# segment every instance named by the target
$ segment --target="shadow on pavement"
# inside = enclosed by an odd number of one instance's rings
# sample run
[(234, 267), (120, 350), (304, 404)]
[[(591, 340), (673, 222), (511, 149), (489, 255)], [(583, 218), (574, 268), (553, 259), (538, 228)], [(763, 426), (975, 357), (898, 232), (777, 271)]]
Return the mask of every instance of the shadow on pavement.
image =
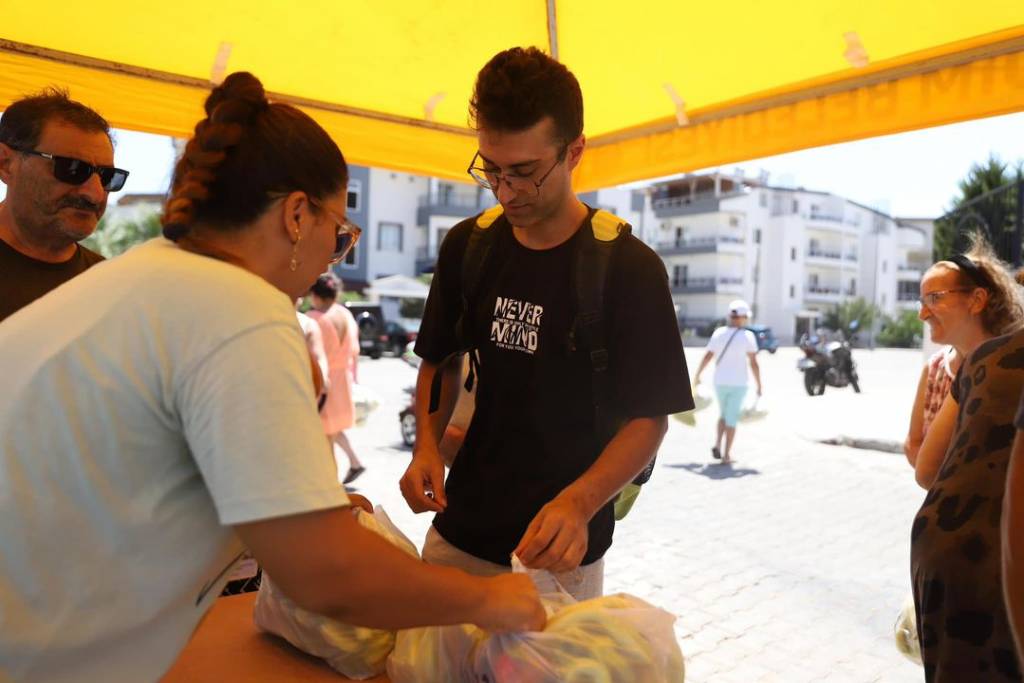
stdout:
[(662, 467), (677, 469), (681, 469), (716, 480), (739, 478), (754, 475), (759, 475), (760, 471), (756, 469), (740, 467), (735, 464), (705, 463), (680, 463), (676, 464), (666, 464)]

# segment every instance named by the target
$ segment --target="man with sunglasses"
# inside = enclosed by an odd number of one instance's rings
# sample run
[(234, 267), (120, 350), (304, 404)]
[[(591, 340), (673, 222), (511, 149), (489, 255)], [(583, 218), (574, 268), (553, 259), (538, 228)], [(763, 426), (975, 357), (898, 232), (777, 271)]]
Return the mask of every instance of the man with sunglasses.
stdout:
[(113, 167), (113, 147), (108, 123), (95, 111), (69, 98), (66, 92), (53, 89), (12, 103), (0, 118), (0, 179), (7, 187), (6, 199), (0, 203), (0, 321), (104, 259), (78, 243), (93, 233), (106, 208), (108, 193), (122, 188), (128, 175), (127, 171)]
[[(479, 73), (471, 106), (480, 146), (467, 171), (478, 184), (492, 191), (500, 206), (453, 227), (442, 245), (415, 351), (423, 358), (417, 384), (417, 437), (412, 461), (401, 482), (402, 492), (413, 512), (437, 512), (422, 553), (428, 563), (454, 566), (482, 576), (508, 571), (513, 553), (528, 567), (554, 571), (567, 590), (581, 600), (603, 593), (603, 557), (612, 540), (614, 522), (612, 500), (652, 461), (667, 427), (666, 415), (692, 408), (688, 376), (664, 266), (655, 253), (622, 229), (625, 222), (583, 204), (573, 192), (571, 176), (584, 151), (582, 93), (569, 69), (535, 48), (512, 48), (496, 55)], [(574, 282), (580, 252), (596, 248), (599, 233), (612, 233), (600, 314), (605, 318), (602, 382), (598, 381), (593, 347), (573, 342), (579, 291)], [(477, 381), (474, 415), (446, 482), (438, 446), (460, 385), (461, 362), (452, 362), (468, 337)], [(464, 282), (464, 263), (483, 255), (479, 283)], [(474, 256), (467, 247), (480, 228), (488, 230), (490, 247)], [(599, 383), (608, 387), (609, 405), (596, 400)], [(438, 397), (438, 411), (430, 414), (431, 397)]]

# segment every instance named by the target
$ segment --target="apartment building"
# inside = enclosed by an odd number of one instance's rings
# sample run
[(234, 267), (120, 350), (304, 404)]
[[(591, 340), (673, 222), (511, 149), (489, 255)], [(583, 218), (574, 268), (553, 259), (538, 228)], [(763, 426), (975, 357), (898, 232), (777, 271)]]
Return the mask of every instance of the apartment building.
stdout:
[(656, 184), (649, 189), (645, 211), (657, 227), (651, 243), (665, 262), (681, 327), (696, 331), (723, 317), (730, 299), (744, 298), (752, 304), (756, 321), (772, 326), (781, 340), (791, 341), (818, 321), (827, 310), (845, 301), (862, 297), (890, 316), (912, 304), (923, 265), (931, 256), (931, 221), (920, 219), (901, 221), (885, 213), (830, 193), (770, 185), (765, 177), (750, 179), (740, 175), (712, 173)]
[[(665, 264), (681, 329), (698, 330), (722, 318), (730, 299), (744, 298), (753, 305), (756, 321), (772, 326), (782, 341), (793, 340), (834, 305), (863, 296), (889, 315), (914, 308), (921, 276), (930, 263), (933, 225), (929, 218), (900, 219), (833, 194), (771, 185), (765, 176), (754, 179), (738, 174), (713, 173), (689, 176), (636, 189), (614, 188), (579, 195), (586, 204), (610, 211), (632, 224), (633, 234), (657, 251)], [(376, 281), (395, 276), (413, 277), (433, 271), (443, 238), (455, 224), (495, 205), (493, 193), (471, 182), (456, 182), (352, 165), (347, 200), (349, 217), (365, 229), (359, 244), (335, 270), (350, 290), (366, 291)], [(136, 219), (146, 212), (159, 210), (162, 197), (155, 195), (125, 195), (111, 212), (111, 218)]]

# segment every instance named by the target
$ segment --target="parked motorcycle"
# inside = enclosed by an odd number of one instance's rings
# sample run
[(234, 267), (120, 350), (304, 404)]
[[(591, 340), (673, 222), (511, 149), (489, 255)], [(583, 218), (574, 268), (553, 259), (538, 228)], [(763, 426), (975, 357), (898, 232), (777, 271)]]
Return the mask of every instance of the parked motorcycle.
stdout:
[[(826, 386), (841, 388), (850, 385), (856, 393), (860, 393), (859, 378), (856, 371), (856, 365), (853, 359), (850, 339), (840, 330), (837, 339), (829, 340), (823, 333), (809, 333), (804, 335), (799, 342), (800, 348), (806, 356), (798, 360), (797, 367), (803, 373), (805, 389), (810, 396), (823, 395)], [(856, 331), (858, 324), (856, 320), (850, 324), (850, 336)]]
[[(409, 447), (413, 447), (415, 443), (416, 431), (415, 396), (415, 387), (408, 387), (404, 390), (409, 396), (409, 402), (405, 408), (399, 412), (399, 416), (401, 436), (404, 444)], [(420, 364), (420, 358), (413, 353), (414, 342), (409, 342), (401, 356), (402, 360), (414, 368), (418, 368)]]

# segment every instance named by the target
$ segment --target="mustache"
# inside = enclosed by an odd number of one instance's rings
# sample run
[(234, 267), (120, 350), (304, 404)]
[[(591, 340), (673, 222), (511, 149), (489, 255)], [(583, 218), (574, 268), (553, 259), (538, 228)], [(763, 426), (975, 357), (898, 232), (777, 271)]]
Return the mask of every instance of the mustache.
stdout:
[(72, 196), (61, 199), (58, 204), (58, 209), (69, 208), (79, 210), (90, 211), (101, 217), (104, 208), (99, 204), (85, 197), (79, 196)]

